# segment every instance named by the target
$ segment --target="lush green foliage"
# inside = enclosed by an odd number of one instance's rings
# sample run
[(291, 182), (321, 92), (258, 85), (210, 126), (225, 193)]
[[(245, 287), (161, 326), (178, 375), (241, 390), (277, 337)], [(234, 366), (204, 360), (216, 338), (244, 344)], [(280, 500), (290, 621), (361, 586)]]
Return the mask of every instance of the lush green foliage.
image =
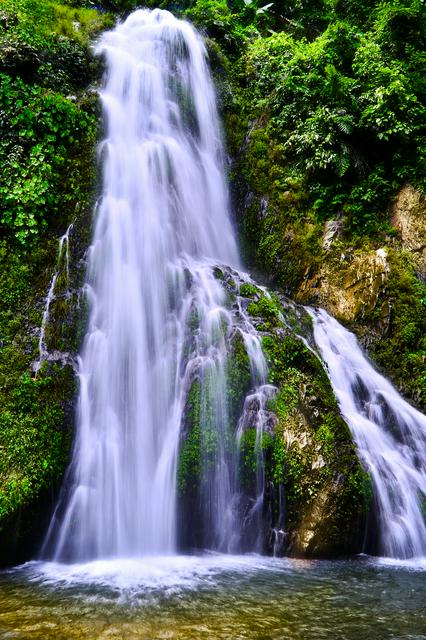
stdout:
[(2, 167), (0, 182), (0, 230), (26, 245), (53, 221), (58, 229), (64, 224), (63, 215), (80, 200), (87, 184), (86, 159), (93, 147), (97, 132), (97, 100), (80, 99), (81, 90), (96, 76), (96, 66), (88, 47), (89, 37), (105, 24), (94, 10), (78, 10), (48, 2), (38, 3), (31, 0), (6, 0), (2, 6), (4, 19), (0, 24), (0, 163)]
[[(2, 0), (0, 11), (0, 296), (0, 510), (1, 529), (22, 507), (36, 502), (40, 495), (59, 482), (68, 458), (75, 382), (72, 368), (55, 363), (44, 364), (37, 378), (33, 378), (32, 365), (38, 356), (38, 333), (42, 317), (45, 297), (57, 258), (57, 239), (70, 223), (91, 209), (95, 179), (94, 157), (98, 128), (97, 94), (86, 91), (87, 85), (98, 78), (101, 68), (90, 53), (89, 40), (99, 29), (111, 24), (111, 17), (101, 16), (96, 11), (34, 0)], [(52, 323), (46, 331), (46, 341), (49, 345), (54, 337), (55, 349), (75, 350), (79, 330), (74, 296), (67, 289), (71, 284), (61, 271), (58, 275), (55, 297), (50, 310)], [(90, 230), (85, 219), (86, 229), (78, 229), (83, 244)]]
[[(406, 8), (397, 4), (379, 5), (367, 31), (361, 33), (359, 26), (333, 16), (323, 33), (311, 41), (286, 31), (255, 40), (248, 50), (246, 73), (255, 99), (249, 101), (249, 113), (254, 116), (265, 110), (268, 114), (267, 137), (270, 144), (279, 144), (280, 157), (277, 162), (287, 171), (291, 167), (305, 175), (312, 205), (319, 216), (328, 217), (343, 211), (351, 228), (358, 233), (370, 231), (383, 221), (388, 198), (396, 188), (408, 180), (424, 187), (424, 168), (426, 161), (426, 144), (424, 139), (425, 95), (421, 69), (423, 60), (425, 19), (419, 2), (415, 0)], [(408, 14), (410, 19), (404, 45), (398, 38), (397, 19), (405, 20)]]
[[(61, 477), (68, 455), (69, 434), (60, 429), (64, 423), (64, 412), (63, 403), (69, 393), (72, 380), (70, 372), (59, 368), (55, 373), (55, 379), (49, 376), (34, 380), (24, 373), (10, 391), (8, 398), (2, 405), (0, 416), (0, 444), (2, 452), (0, 459), (0, 520), (14, 511), (17, 507), (29, 502), (37, 496), (42, 489), (46, 489), (51, 482)], [(0, 391), (0, 396), (3, 401), (8, 387), (4, 386)], [(2, 358), (10, 354), (10, 349), (2, 354)]]
[(14, 232), (17, 239), (24, 243), (28, 241), (31, 234), (36, 234), (46, 227), (52, 216), (59, 215), (68, 201), (75, 201), (78, 195), (80, 174), (79, 167), (70, 165), (70, 159), (79, 153), (81, 144), (87, 146), (88, 133), (93, 144), (93, 133), (96, 129), (96, 120), (93, 113), (88, 113), (77, 107), (75, 103), (61, 95), (44, 89), (38, 85), (27, 85), (19, 78), (12, 80), (10, 76), (0, 73), (0, 116), (4, 132), (0, 144), (0, 161), (3, 166), (0, 187), (0, 206), (1, 224), (3, 228)]

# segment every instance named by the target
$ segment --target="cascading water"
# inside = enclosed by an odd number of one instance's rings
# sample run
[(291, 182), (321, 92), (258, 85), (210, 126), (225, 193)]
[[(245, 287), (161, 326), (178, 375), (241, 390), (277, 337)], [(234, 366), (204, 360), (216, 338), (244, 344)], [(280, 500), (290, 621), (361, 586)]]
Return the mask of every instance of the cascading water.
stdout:
[(426, 556), (426, 527), (424, 511), (426, 496), (426, 417), (406, 402), (389, 382), (380, 375), (367, 360), (357, 344), (356, 338), (323, 310), (310, 310), (314, 323), (314, 337), (328, 370), (329, 376), (343, 415), (352, 431), (360, 456), (372, 478), (379, 523), (381, 547), (378, 552), (382, 555), (402, 559)]
[(140, 10), (102, 38), (96, 50), (106, 58), (108, 74), (102, 96), (107, 132), (100, 151), (103, 164), (103, 194), (97, 213), (93, 243), (90, 252), (86, 289), (91, 308), (88, 329), (79, 361), (80, 394), (78, 404), (76, 435), (70, 469), (44, 545), (44, 556), (68, 560), (175, 552), (176, 544), (176, 484), (178, 451), (188, 392), (198, 380), (201, 450), (208, 450), (214, 432), (214, 455), (204, 462), (201, 496), (205, 546), (226, 551), (238, 547), (238, 480), (226, 447), (230, 427), (227, 397), (227, 338), (239, 332), (248, 349), (254, 387), (264, 387), (266, 367), (260, 348), (260, 340), (245, 315), (239, 328), (235, 326), (235, 315), (225, 308), (226, 292), (213, 271), (217, 263), (238, 267), (239, 257), (229, 215), (227, 190), (224, 180), (221, 139), (213, 90), (202, 40), (188, 23), (177, 20), (169, 12)]
[(50, 307), (54, 299), (56, 283), (62, 266), (63, 255), (65, 252), (65, 270), (68, 287), (69, 275), (69, 237), (73, 227), (73, 223), (71, 223), (64, 234), (59, 239), (59, 243), (56, 267), (50, 281), (48, 292), (45, 301), (45, 305), (43, 313), (38, 344), (39, 356), (38, 360), (34, 364), (34, 377), (36, 378), (44, 361), (48, 358), (49, 354), (45, 343), (46, 331), (49, 321)]

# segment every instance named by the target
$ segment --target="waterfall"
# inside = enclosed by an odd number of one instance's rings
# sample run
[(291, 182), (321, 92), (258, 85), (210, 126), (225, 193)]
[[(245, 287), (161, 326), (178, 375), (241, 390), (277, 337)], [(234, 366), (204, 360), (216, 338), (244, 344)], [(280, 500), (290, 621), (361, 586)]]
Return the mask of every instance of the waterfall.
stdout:
[[(205, 546), (221, 550), (237, 549), (240, 517), (238, 479), (227, 445), (231, 429), (227, 393), (227, 359), (230, 338), (240, 332), (248, 352), (252, 374), (252, 393), (265, 384), (266, 366), (256, 333), (245, 314), (237, 328), (235, 315), (226, 306), (227, 291), (215, 275), (216, 264), (232, 265), (236, 278), (248, 279), (238, 272), (239, 256), (229, 214), (228, 193), (224, 178), (223, 151), (214, 92), (202, 39), (190, 25), (161, 10), (138, 10), (113, 30), (102, 35), (96, 51), (106, 57), (107, 75), (101, 95), (107, 132), (99, 150), (103, 169), (103, 194), (96, 213), (85, 288), (90, 304), (89, 325), (78, 363), (79, 395), (72, 459), (42, 553), (59, 561), (174, 553), (177, 543), (176, 482), (178, 453), (188, 394), (196, 381), (200, 387), (199, 402), (201, 448), (207, 451), (214, 438), (214, 454), (205, 460), (200, 494)], [(266, 391), (261, 391), (263, 411)]]
[(324, 361), (343, 415), (351, 430), (361, 458), (372, 479), (379, 526), (381, 555), (402, 559), (426, 556), (426, 528), (424, 510), (426, 499), (426, 417), (405, 401), (390, 383), (377, 372), (364, 356), (357, 343), (356, 338), (323, 310), (310, 311), (314, 324), (314, 336)]
[(50, 281), (47, 295), (45, 299), (44, 308), (40, 330), (38, 345), (39, 356), (37, 362), (34, 363), (34, 376), (36, 379), (44, 361), (48, 358), (49, 354), (46, 344), (46, 330), (49, 322), (50, 308), (54, 297), (56, 284), (62, 265), (64, 249), (65, 247), (65, 264), (67, 287), (69, 282), (69, 237), (73, 227), (73, 223), (71, 223), (64, 234), (59, 239), (59, 243), (57, 259), (55, 269)]
[[(107, 72), (101, 95), (106, 133), (98, 151), (103, 171), (103, 192), (95, 212), (94, 236), (89, 253), (85, 291), (90, 307), (88, 327), (78, 361), (79, 392), (72, 457), (42, 551), (44, 557), (62, 561), (171, 554), (182, 548), (199, 547), (228, 552), (261, 551), (272, 546), (279, 552), (284, 544), (283, 513), (266, 521), (264, 436), (273, 437), (274, 418), (267, 409), (276, 389), (269, 382), (260, 335), (252, 323), (240, 284), (253, 284), (240, 269), (238, 249), (230, 218), (220, 126), (203, 42), (191, 25), (162, 10), (138, 10), (97, 42), (97, 53), (105, 57)], [(422, 509), (426, 493), (426, 417), (409, 405), (363, 356), (354, 337), (323, 311), (311, 311), (315, 336), (342, 411), (373, 481), (383, 555), (402, 558), (426, 556), (426, 528)], [(39, 343), (40, 356), (36, 374), (45, 355), (44, 333), (56, 282), (56, 271), (49, 288)], [(231, 385), (236, 360), (242, 349), (247, 363), (238, 393)], [(184, 500), (178, 496), (182, 459), (192, 482)], [(59, 262), (64, 248), (68, 273), (68, 231), (59, 243)]]

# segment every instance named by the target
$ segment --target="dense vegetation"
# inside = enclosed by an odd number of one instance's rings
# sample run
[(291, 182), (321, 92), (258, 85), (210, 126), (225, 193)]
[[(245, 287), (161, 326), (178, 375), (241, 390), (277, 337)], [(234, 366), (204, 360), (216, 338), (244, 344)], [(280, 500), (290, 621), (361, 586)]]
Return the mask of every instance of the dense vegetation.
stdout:
[[(95, 179), (94, 153), (98, 134), (98, 98), (86, 88), (100, 76), (99, 62), (95, 61), (89, 47), (91, 38), (101, 29), (113, 23), (111, 18), (94, 11), (34, 0), (4, 0), (0, 7), (0, 265), (0, 522), (20, 524), (14, 540), (7, 528), (1, 542), (4, 557), (13, 557), (14, 545), (24, 545), (27, 531), (34, 537), (34, 532), (28, 523), (43, 516), (32, 508), (30, 504), (60, 480), (68, 457), (75, 385), (70, 354), (75, 352), (79, 329), (77, 303), (82, 270), (79, 260), (87, 245)], [(55, 267), (58, 273), (43, 348), (53, 343), (55, 351), (50, 362), (44, 362), (38, 375), (34, 376), (34, 366), (39, 357), (39, 333), (45, 308), (44, 302)], [(58, 257), (58, 239), (72, 221), (76, 232), (70, 248), (71, 268), (66, 269), (64, 252)], [(23, 504), (30, 507), (21, 513)]]
[[(408, 184), (418, 194), (421, 205), (405, 212), (418, 227), (419, 238), (424, 237), (426, 213), (424, 193), (426, 185), (425, 90), (425, 42), (426, 14), (421, 0), (360, 3), (355, 1), (286, 3), (197, 1), (185, 13), (205, 28), (214, 41), (210, 48), (220, 87), (229, 148), (234, 158), (231, 173), (244, 253), (248, 263), (263, 277), (302, 302), (321, 304), (349, 324), (358, 333), (380, 366), (421, 406), (426, 407), (425, 335), (426, 325), (426, 263), (418, 258), (423, 252), (424, 240), (413, 250), (401, 236), (393, 209), (394, 200)], [(360, 306), (351, 318), (329, 303), (325, 280), (337, 283), (342, 275), (342, 301), (365, 292), (354, 291), (351, 270), (357, 264), (359, 282), (366, 280), (365, 289), (373, 279), (368, 266), (373, 251), (384, 247), (388, 262), (381, 289), (369, 305)], [(327, 222), (331, 220), (337, 231), (328, 246), (322, 241)], [(345, 279), (352, 282), (345, 289)]]
[[(426, 407), (426, 262), (418, 261), (423, 249), (410, 250), (394, 225), (393, 200), (408, 183), (420, 197), (413, 222), (426, 220), (425, 63), (426, 15), (422, 0), (317, 0), (277, 1), (257, 0), (79, 0), (1, 0), (0, 11), (0, 341), (0, 520), (10, 517), (60, 479), (68, 454), (73, 386), (69, 359), (60, 354), (75, 353), (81, 328), (74, 314), (84, 265), (80, 262), (87, 245), (96, 179), (94, 159), (99, 132), (99, 106), (94, 86), (102, 75), (102, 62), (94, 57), (90, 44), (97, 34), (138, 5), (167, 8), (187, 17), (204, 31), (218, 90), (231, 162), (230, 175), (243, 252), (247, 264), (262, 278), (302, 302), (319, 302), (339, 316), (339, 308), (330, 307), (324, 282), (339, 288), (356, 265), (360, 280), (370, 284), (369, 259), (378, 248), (384, 248), (388, 267), (370, 304), (359, 307), (351, 317), (340, 316), (360, 335), (378, 364), (419, 406)], [(36, 380), (33, 375), (45, 297), (57, 261), (58, 277), (46, 339), (59, 354), (55, 361), (45, 362)], [(286, 392), (308, 382), (309, 372), (301, 370), (296, 358), (282, 365), (287, 377), (276, 410), (281, 422), (290, 419), (298, 407)], [(67, 280), (62, 256), (57, 257), (57, 240), (74, 221), (71, 254), (73, 266)], [(317, 434), (327, 449), (341, 425), (324, 420)], [(287, 489), (296, 493), (309, 490), (293, 471)], [(323, 244), (325, 224), (333, 219), (337, 230), (330, 245)], [(267, 321), (271, 311), (264, 299), (257, 313)], [(287, 353), (273, 354), (275, 345), (266, 345), (274, 361), (281, 362)], [(342, 286), (342, 297), (357, 296)]]
[[(315, 222), (337, 215), (344, 216), (346, 229), (355, 236), (392, 231), (387, 214), (389, 199), (406, 181), (425, 189), (426, 144), (424, 134), (425, 108), (425, 14), (421, 0), (360, 3), (356, 2), (270, 3), (242, 0), (204, 0), (177, 2), (149, 0), (143, 4), (178, 10), (200, 25), (215, 42), (217, 57), (226, 67), (233, 83), (224, 107), (233, 127), (232, 152), (239, 151), (250, 121), (253, 129), (244, 163), (244, 175), (258, 192), (268, 192), (272, 205), (296, 220), (311, 216)], [(0, 160), (5, 169), (0, 194), (3, 227), (13, 228), (21, 240), (46, 225), (43, 215), (55, 215), (66, 194), (61, 193), (61, 164), (90, 128), (90, 115), (66, 96), (92, 82), (97, 69), (87, 46), (89, 38), (110, 24), (113, 17), (89, 7), (125, 12), (140, 3), (75, 1), (61, 4), (26, 0), (6, 0), (2, 3), (0, 71), (3, 136)], [(78, 177), (70, 177), (67, 186), (73, 192), (80, 187)], [(259, 251), (267, 252), (260, 241)]]

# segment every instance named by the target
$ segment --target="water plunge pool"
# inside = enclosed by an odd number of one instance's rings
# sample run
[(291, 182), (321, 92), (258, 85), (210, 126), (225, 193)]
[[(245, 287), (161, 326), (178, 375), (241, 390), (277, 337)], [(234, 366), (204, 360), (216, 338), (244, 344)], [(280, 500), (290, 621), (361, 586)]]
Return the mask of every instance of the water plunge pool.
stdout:
[(202, 557), (176, 556), (100, 561), (72, 565), (32, 562), (0, 574), (0, 638), (63, 640), (78, 638), (102, 639), (106, 638), (199, 640), (203, 639), (310, 640), (418, 640), (426, 638), (426, 561), (405, 564), (362, 557), (345, 561), (307, 561), (249, 556), (227, 556), (211, 554)]

